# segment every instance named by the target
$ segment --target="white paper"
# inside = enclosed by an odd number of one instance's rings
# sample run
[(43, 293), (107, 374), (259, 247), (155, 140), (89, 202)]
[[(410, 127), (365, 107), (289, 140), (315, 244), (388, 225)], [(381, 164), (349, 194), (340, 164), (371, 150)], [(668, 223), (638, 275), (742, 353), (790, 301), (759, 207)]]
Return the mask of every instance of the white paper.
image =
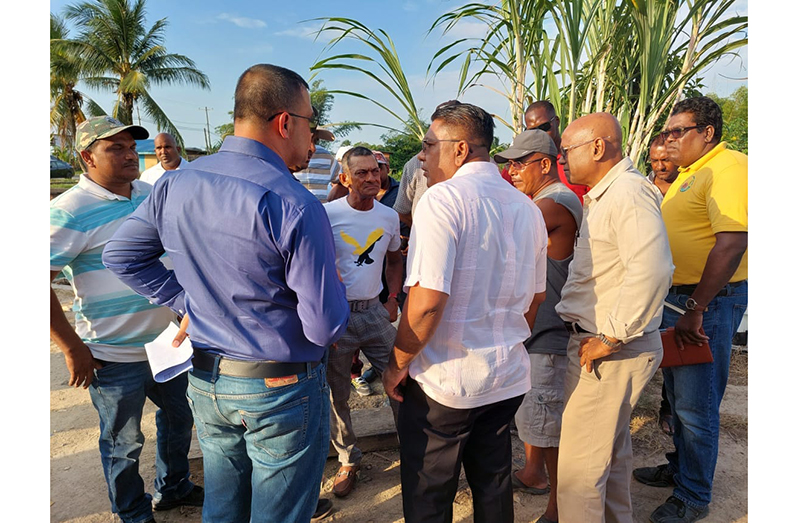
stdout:
[(194, 368), (192, 364), (193, 350), (190, 340), (186, 338), (180, 346), (176, 348), (171, 345), (179, 330), (178, 326), (171, 321), (168, 327), (153, 341), (144, 345), (153, 376), (155, 381), (161, 383), (169, 380)]

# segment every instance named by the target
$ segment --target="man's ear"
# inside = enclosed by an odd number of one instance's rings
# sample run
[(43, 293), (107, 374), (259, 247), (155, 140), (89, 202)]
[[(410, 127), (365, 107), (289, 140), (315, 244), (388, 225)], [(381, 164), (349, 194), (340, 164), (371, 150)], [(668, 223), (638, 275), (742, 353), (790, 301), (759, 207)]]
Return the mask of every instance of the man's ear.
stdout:
[(95, 167), (95, 165), (91, 152), (87, 150), (80, 151), (80, 155), (87, 167)]
[(594, 159), (600, 160), (606, 155), (607, 149), (606, 142), (604, 138), (599, 138), (592, 141), (593, 153)]
[(707, 125), (704, 131), (704, 138), (706, 143), (710, 143), (714, 140), (715, 132), (714, 126), (710, 125)]
[(455, 150), (455, 164), (459, 168), (465, 163), (468, 156), (470, 152), (470, 147), (468, 143), (464, 141), (460, 141), (456, 143)]
[(552, 161), (547, 157), (543, 157), (540, 162), (541, 171), (544, 175), (548, 175), (551, 171), (552, 167)]
[(339, 174), (339, 182), (345, 187), (349, 188), (349, 182), (347, 174), (343, 171), (342, 170)]

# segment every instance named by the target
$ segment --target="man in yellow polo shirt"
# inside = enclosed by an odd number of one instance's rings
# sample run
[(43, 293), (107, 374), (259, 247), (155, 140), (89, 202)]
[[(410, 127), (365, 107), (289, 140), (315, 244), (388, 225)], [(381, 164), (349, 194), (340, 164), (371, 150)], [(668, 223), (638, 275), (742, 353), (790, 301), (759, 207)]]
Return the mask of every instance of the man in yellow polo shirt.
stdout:
[[(679, 175), (665, 196), (661, 206), (675, 267), (672, 286), (666, 300), (662, 328), (675, 326), (677, 345), (708, 342), (715, 360), (711, 363), (674, 367), (663, 369), (664, 380), (674, 416), (674, 452), (666, 454), (668, 464), (637, 469), (632, 473), (639, 482), (656, 487), (674, 487), (673, 494), (651, 514), (650, 522), (657, 523), (693, 522), (706, 517), (711, 499), (712, 485), (718, 453), (719, 409), (728, 378), (732, 337), (738, 328), (747, 305), (747, 231), (748, 223), (747, 190), (748, 156), (728, 149), (725, 142), (721, 142), (722, 114), (720, 107), (708, 97), (697, 97), (684, 100), (675, 105), (663, 133), (670, 158), (679, 168)], [(670, 306), (674, 306), (684, 312), (674, 311)]]

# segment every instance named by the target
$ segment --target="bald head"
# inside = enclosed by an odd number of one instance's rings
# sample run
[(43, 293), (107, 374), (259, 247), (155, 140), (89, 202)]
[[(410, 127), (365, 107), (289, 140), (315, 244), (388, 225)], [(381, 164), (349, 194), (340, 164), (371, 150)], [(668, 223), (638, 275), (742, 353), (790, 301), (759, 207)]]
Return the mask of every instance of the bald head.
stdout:
[(621, 126), (615, 117), (609, 113), (594, 113), (580, 118), (572, 122), (562, 133), (560, 162), (563, 166), (566, 175), (572, 184), (584, 184), (592, 187), (605, 176), (610, 169), (623, 159), (622, 132)]
[(180, 165), (181, 159), (180, 154), (181, 150), (178, 146), (174, 137), (167, 133), (159, 133), (154, 140), (155, 153), (157, 158), (165, 170), (175, 170)]

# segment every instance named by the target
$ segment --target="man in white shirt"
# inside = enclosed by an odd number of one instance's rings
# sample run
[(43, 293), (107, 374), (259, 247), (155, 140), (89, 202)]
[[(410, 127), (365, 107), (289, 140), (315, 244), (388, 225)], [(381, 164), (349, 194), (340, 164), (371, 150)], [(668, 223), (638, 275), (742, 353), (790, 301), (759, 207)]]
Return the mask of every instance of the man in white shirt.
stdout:
[(407, 522), (452, 520), (452, 504), (457, 490), (460, 467), (464, 466), (473, 497), (475, 522), (513, 522), (510, 422), (530, 387), (529, 360), (523, 342), (529, 335), (537, 308), (545, 298), (547, 233), (541, 212), (529, 198), (504, 181), (489, 154), (495, 124), (489, 114), (479, 107), (454, 101), (437, 107), (419, 156), (429, 187), (415, 210), (415, 218), (425, 226), (412, 228), (405, 285), (408, 295), (391, 359), (383, 377), (386, 393), (401, 403), (398, 425), (404, 517)]
[(565, 401), (560, 440), (557, 501), (560, 522), (610, 521), (632, 523), (631, 485), (632, 451), (629, 425), (631, 413), (643, 389), (657, 369), (662, 358), (662, 346), (659, 330), (664, 300), (670, 286), (673, 267), (669, 244), (659, 206), (660, 192), (642, 176), (622, 150), (622, 130), (616, 118), (608, 113), (595, 113), (580, 118), (571, 123), (562, 135), (560, 161), (570, 182), (591, 188), (584, 198), (583, 216), (567, 278), (556, 310), (570, 332), (567, 350), (569, 361), (565, 382)]
[[(331, 439), (341, 465), (334, 482), (333, 493), (339, 497), (346, 497), (355, 487), (362, 457), (353, 428), (348, 403), (350, 392), (350, 372), (354, 354), (360, 349), (378, 373), (384, 372), (397, 332), (391, 323), (396, 320), (398, 312), (397, 295), (401, 286), (402, 269), (399, 217), (393, 209), (375, 202), (381, 187), (380, 169), (372, 151), (364, 147), (354, 147), (343, 155), (341, 181), (350, 189), (346, 196), (324, 204), (332, 228), (335, 244), (337, 270), (345, 286), (350, 309), (350, 317), (347, 330), (330, 352), (327, 377), (331, 393)], [(382, 289), (383, 266), (389, 293), (388, 299), (383, 307), (378, 297)], [(398, 406), (393, 402), (394, 411)]]
[(154, 140), (155, 153), (159, 162), (144, 171), (140, 176), (140, 180), (153, 185), (166, 171), (175, 170), (185, 166), (188, 162), (183, 159), (180, 155), (182, 151), (173, 136), (167, 133), (159, 133)]

